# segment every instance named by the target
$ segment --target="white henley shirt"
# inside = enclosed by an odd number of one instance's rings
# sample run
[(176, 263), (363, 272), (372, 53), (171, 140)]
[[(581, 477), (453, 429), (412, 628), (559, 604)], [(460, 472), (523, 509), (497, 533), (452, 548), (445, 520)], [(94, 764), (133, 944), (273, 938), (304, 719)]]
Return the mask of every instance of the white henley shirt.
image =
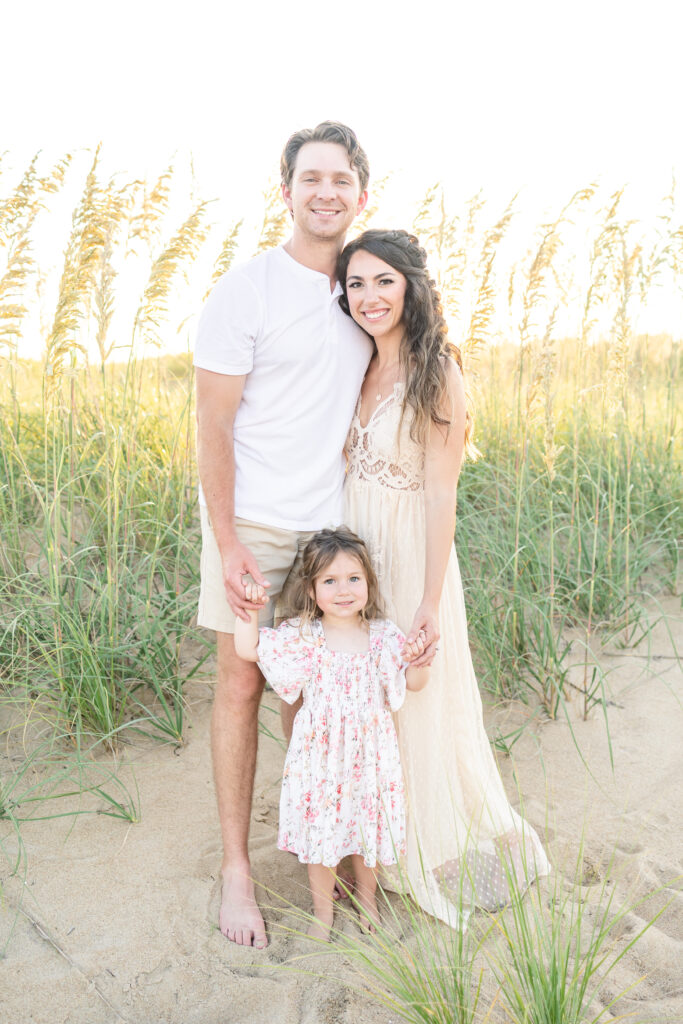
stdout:
[(292, 530), (307, 531), (340, 524), (342, 513), (342, 489), (345, 466), (343, 447), (372, 349), (370, 338), (339, 307), (340, 284), (331, 292), (328, 277), (297, 262), (279, 246), (226, 273), (218, 281), (207, 300), (199, 322), (194, 359), (194, 366), (227, 375), (247, 375), (242, 398), (234, 421), (235, 481), (235, 516), (259, 523)]

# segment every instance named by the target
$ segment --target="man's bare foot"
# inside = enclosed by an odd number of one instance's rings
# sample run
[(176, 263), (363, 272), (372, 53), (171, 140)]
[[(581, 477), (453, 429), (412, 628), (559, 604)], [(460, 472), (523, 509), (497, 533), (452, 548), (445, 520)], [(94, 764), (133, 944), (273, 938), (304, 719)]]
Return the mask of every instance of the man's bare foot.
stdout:
[[(220, 931), (231, 941), (239, 945), (253, 946), (260, 949), (265, 948), (268, 944), (264, 920), (256, 902), (253, 882), (247, 873), (226, 869), (223, 873), (223, 879), (219, 920)], [(249, 870), (248, 864), (245, 870)]]
[(333, 910), (328, 913), (321, 913), (320, 916), (316, 915), (307, 932), (308, 936), (312, 938), (328, 942), (330, 937), (330, 933), (333, 922)]

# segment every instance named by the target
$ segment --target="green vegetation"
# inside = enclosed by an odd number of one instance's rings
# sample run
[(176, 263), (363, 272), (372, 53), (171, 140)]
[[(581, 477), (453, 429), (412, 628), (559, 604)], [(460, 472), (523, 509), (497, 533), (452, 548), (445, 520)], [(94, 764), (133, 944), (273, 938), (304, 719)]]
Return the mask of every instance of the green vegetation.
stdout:
[[(306, 939), (308, 950), (292, 956), (283, 966), (295, 971), (324, 975), (321, 956), (342, 953), (357, 979), (353, 987), (407, 1024), (485, 1024), (490, 1021), (511, 1024), (593, 1024), (622, 1018), (619, 1005), (642, 980), (618, 969), (624, 957), (668, 909), (665, 888), (634, 898), (633, 881), (625, 878), (616, 849), (606, 855), (598, 873), (585, 853), (581, 837), (575, 861), (557, 866), (552, 875), (527, 888), (509, 871), (510, 904), (496, 912), (479, 911), (469, 918), (466, 877), (460, 893), (451, 893), (465, 927), (450, 927), (420, 911), (408, 893), (380, 897), (381, 923), (373, 936), (358, 938), (356, 907), (352, 892), (347, 903), (337, 903), (331, 946), (320, 940)], [(271, 907), (274, 933), (302, 940), (313, 917), (279, 898)]]
[[(33, 293), (45, 280), (35, 251), (36, 226), (72, 171), (68, 157), (42, 177), (34, 160), (17, 186), (0, 197), (0, 729), (0, 813), (11, 841), (2, 847), (13, 871), (21, 863), (21, 824), (24, 819), (99, 810), (132, 822), (140, 816), (137, 795), (116, 770), (122, 746), (135, 732), (177, 744), (183, 741), (184, 687), (210, 653), (209, 641), (194, 627), (200, 544), (196, 507), (192, 370), (189, 356), (161, 356), (162, 342), (186, 319), (176, 303), (192, 270), (194, 311), (216, 277), (229, 268), (240, 246), (242, 221), (222, 225), (215, 253), (207, 203), (189, 203), (179, 228), (169, 225), (173, 171), (169, 167), (153, 185), (102, 180), (96, 154), (76, 205), (56, 299), (37, 313)], [(584, 716), (596, 707), (607, 717), (607, 693), (595, 651), (604, 637), (637, 646), (652, 627), (657, 595), (678, 588), (681, 526), (681, 468), (678, 421), (680, 341), (668, 335), (649, 336), (637, 328), (645, 311), (664, 294), (680, 306), (683, 235), (673, 195), (665, 198), (656, 224), (642, 223), (623, 212), (623, 195), (603, 197), (594, 186), (576, 193), (554, 221), (534, 230), (527, 250), (510, 251), (514, 203), (492, 225), (480, 196), (455, 217), (438, 188), (429, 190), (414, 225), (429, 253), (456, 343), (463, 348), (482, 458), (462, 472), (456, 539), (467, 597), (471, 640), (481, 684), (498, 698), (519, 698), (555, 718), (578, 689)], [(548, 908), (520, 899), (500, 922), (500, 991), (510, 1019), (570, 1022), (585, 1014), (589, 972), (576, 944), (585, 922), (576, 899), (555, 893)], [(479, 1005), (478, 942), (447, 930), (447, 949), (413, 908), (415, 949), (390, 940), (365, 958), (376, 990), (385, 971), (389, 1005), (409, 1021), (472, 1019)], [(548, 957), (563, 970), (570, 947), (576, 966), (559, 977), (554, 1015), (524, 1017), (523, 1007), (546, 999)], [(256, 246), (261, 249), (282, 240), (287, 221), (271, 189)], [(589, 937), (589, 966), (600, 961), (614, 918), (608, 906)], [(20, 340), (40, 332), (42, 359), (19, 359)], [(126, 271), (131, 262), (145, 277), (132, 299)]]

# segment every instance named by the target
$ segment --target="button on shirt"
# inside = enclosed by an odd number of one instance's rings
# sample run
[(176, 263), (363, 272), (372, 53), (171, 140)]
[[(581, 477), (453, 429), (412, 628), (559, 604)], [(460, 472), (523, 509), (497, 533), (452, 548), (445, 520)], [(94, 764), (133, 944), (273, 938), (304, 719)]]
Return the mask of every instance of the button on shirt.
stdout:
[(225, 375), (246, 375), (243, 396), (234, 420), (235, 482), (235, 515), (240, 518), (291, 530), (313, 530), (340, 523), (342, 511), (342, 489), (345, 465), (343, 446), (372, 349), (370, 338), (339, 307), (340, 284), (330, 293), (329, 277), (297, 262), (280, 246), (225, 274), (216, 284), (204, 308), (199, 324), (194, 360), (197, 367)]

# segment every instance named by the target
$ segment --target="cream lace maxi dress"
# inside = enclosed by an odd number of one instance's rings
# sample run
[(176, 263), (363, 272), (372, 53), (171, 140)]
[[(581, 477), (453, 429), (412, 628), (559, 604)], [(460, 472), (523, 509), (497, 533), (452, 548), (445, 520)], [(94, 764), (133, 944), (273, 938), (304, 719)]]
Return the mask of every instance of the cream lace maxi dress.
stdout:
[[(520, 818), (508, 802), (483, 724), (482, 706), (469, 648), (463, 591), (455, 547), (451, 549), (440, 606), (440, 648), (434, 660), (429, 684), (421, 692), (409, 692), (401, 709), (395, 715), (407, 802), (407, 853), (399, 868), (383, 871), (385, 887), (410, 893), (426, 911), (454, 926), (476, 905), (493, 909), (509, 901), (509, 875), (515, 876), (522, 888), (551, 869), (536, 832)], [(399, 432), (404, 385), (396, 384), (392, 395), (379, 404), (365, 428), (360, 424), (358, 403), (348, 436), (345, 522), (367, 543), (378, 577), (387, 617), (407, 633), (422, 596), (425, 561), (424, 449), (410, 438), (411, 410), (407, 409)]]

